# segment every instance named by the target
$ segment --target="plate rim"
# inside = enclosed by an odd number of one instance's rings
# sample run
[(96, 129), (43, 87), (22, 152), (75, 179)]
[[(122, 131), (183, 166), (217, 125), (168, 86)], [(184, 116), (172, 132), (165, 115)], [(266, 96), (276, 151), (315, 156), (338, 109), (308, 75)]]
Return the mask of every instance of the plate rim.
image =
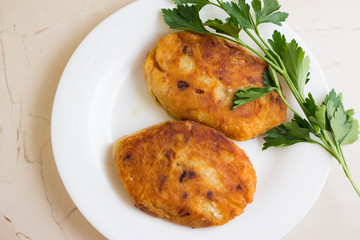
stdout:
[[(130, 8), (134, 8), (143, 2), (151, 2), (147, 0), (137, 0), (130, 3), (116, 11), (99, 23), (80, 43), (70, 58), (64, 70), (59, 82), (54, 99), (51, 118), (51, 140), (55, 163), (62, 181), (70, 197), (81, 213), (98, 231), (106, 237), (112, 236), (110, 234), (104, 232), (98, 222), (93, 219), (85, 208), (79, 203), (81, 202), (78, 195), (73, 191), (70, 180), (66, 178), (66, 174), (61, 164), (58, 144), (59, 136), (57, 135), (59, 130), (59, 109), (63, 100), (64, 85), (66, 82), (67, 75), (71, 68), (73, 63), (78, 57), (82, 50), (97, 32), (99, 32), (102, 27), (107, 25), (114, 18), (119, 15), (126, 13)], [(310, 58), (312, 63), (320, 70), (319, 73), (324, 81), (327, 92), (328, 90), (328, 85), (325, 76), (316, 59), (305, 43), (292, 28), (285, 23), (284, 25), (296, 38), (299, 43), (304, 49), (306, 53)], [(281, 237), (285, 236), (288, 233), (302, 220), (312, 207), (318, 198), (327, 180), (332, 163), (332, 157), (329, 161), (328, 167), (325, 175), (319, 185), (319, 190), (306, 210), (296, 223), (287, 231), (285, 231)], [(151, 0), (155, 2), (160, 0)]]

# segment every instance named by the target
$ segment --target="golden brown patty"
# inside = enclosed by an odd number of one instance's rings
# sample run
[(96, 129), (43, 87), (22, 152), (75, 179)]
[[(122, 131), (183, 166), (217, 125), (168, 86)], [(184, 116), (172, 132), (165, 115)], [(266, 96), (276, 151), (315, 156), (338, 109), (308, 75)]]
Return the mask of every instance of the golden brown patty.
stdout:
[(256, 174), (245, 152), (224, 135), (218, 131), (198, 123), (186, 121), (169, 121), (146, 129), (132, 135), (121, 138), (114, 144), (113, 156), (119, 175), (126, 189), (138, 208), (151, 215), (163, 218), (173, 222), (193, 227), (205, 227), (224, 224), (242, 213), (246, 205), (252, 202), (256, 188)]
[(287, 110), (277, 93), (273, 92), (262, 98), (243, 105), (232, 111), (230, 109), (234, 94), (238, 89), (263, 86), (263, 73), (267, 67), (266, 63), (259, 58), (252, 56), (242, 47), (218, 37), (197, 34), (185, 31), (168, 35), (159, 40), (157, 47), (153, 48), (146, 58), (143, 70), (149, 92), (174, 118), (185, 120), (194, 120), (215, 128), (221, 131), (231, 138), (238, 140), (247, 140), (259, 135), (280, 124), (285, 120)]

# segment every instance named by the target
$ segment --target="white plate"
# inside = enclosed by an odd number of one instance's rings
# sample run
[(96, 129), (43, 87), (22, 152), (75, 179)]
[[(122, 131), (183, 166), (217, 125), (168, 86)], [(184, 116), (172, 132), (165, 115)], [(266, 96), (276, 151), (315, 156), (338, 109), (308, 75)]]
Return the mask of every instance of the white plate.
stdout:
[[(157, 105), (147, 92), (142, 73), (142, 63), (149, 49), (155, 45), (158, 39), (171, 31), (163, 21), (159, 9), (173, 7), (169, 0), (144, 0), (132, 3), (110, 16), (92, 31), (75, 51), (64, 72), (57, 90), (52, 117), (52, 144), (57, 166), (67, 190), (80, 211), (103, 235), (110, 239), (242, 239), (279, 239), (291, 230), (306, 214), (317, 198), (327, 177), (331, 161), (327, 153), (315, 145), (299, 144), (289, 147), (261, 151), (263, 141), (261, 137), (245, 142), (238, 143), (248, 154), (257, 173), (258, 183), (254, 202), (245, 209), (245, 213), (223, 226), (203, 229), (191, 229), (149, 216), (135, 208), (131, 200), (124, 189), (112, 163), (111, 148), (114, 141), (125, 134), (130, 134), (145, 127), (170, 119), (163, 109)], [(316, 61), (298, 36), (289, 27), (285, 26), (280, 29), (288, 38), (296, 38), (311, 58), (311, 80), (309, 84), (316, 99), (321, 100), (327, 92), (327, 87), (322, 73)], [(269, 38), (273, 30), (270, 25), (265, 27), (260, 31)], [(206, 15), (215, 14), (209, 10)]]

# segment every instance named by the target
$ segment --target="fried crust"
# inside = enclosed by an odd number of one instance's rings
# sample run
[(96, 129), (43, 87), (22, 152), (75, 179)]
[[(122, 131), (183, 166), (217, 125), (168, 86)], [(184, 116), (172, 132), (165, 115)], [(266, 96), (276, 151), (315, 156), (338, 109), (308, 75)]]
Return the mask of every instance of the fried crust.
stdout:
[(256, 174), (245, 152), (219, 131), (195, 122), (185, 121), (168, 121), (143, 130), (132, 135), (121, 138), (114, 143), (113, 157), (117, 170), (125, 188), (137, 207), (148, 214), (165, 219), (172, 222), (197, 228), (221, 225), (241, 214), (247, 204), (252, 202), (256, 188)]
[(143, 71), (147, 86), (149, 92), (162, 107), (172, 116), (177, 119), (196, 121), (221, 131), (230, 138), (241, 141), (250, 139), (262, 134), (285, 121), (287, 108), (275, 91), (261, 98), (243, 105), (231, 111), (233, 97), (235, 92), (240, 89), (252, 87), (263, 87), (263, 75), (268, 65), (259, 58), (252, 55), (242, 47), (221, 38), (184, 31), (170, 34), (159, 40), (157, 46), (150, 51), (143, 66)]

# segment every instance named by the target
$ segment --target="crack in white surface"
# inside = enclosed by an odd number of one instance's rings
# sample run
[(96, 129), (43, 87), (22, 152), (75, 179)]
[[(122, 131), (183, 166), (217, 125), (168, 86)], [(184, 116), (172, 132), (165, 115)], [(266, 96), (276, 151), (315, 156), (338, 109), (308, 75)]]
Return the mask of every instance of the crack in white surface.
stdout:
[(44, 149), (50, 141), (50, 137), (49, 140), (48, 138), (40, 148), (39, 155), (40, 162), (42, 163), (41, 158), (42, 160), (42, 153)]
[(23, 141), (22, 140), (23, 137), (22, 132), (22, 115), (21, 117), (22, 111), (22, 104), (20, 104), (20, 117), (16, 131), (17, 150), (17, 160), (21, 159), (20, 158), (22, 149), (23, 149), (22, 144)]
[(4, 219), (10, 223), (12, 224), (12, 223), (11, 219), (10, 219), (4, 215), (3, 214)]
[(46, 26), (48, 27), (45, 27), (39, 30), (32, 34), (36, 35), (40, 34), (44, 32), (50, 28), (50, 26)]
[(30, 117), (45, 121), (47, 123), (50, 125), (51, 125), (51, 122), (48, 118), (31, 113), (28, 113), (28, 117), (29, 115)]
[(8, 78), (7, 69), (7, 62), (6, 58), (5, 49), (4, 41), (1, 35), (0, 38), (1, 55), (3, 63), (3, 67), (4, 77), (6, 87), (10, 100), (11, 104), (16, 104), (20, 102), (16, 101), (15, 100), (13, 96), (13, 93), (12, 93)]
[(49, 198), (46, 188), (44, 173), (44, 169), (43, 159), (42, 155), (43, 151), (47, 145), (50, 141), (50, 139), (48, 139), (43, 145), (40, 149), (40, 173), (45, 195), (46, 201), (47, 201), (51, 211), (51, 215), (55, 223), (58, 227), (59, 229), (62, 233), (64, 237), (64, 239), (67, 239), (64, 230), (61, 225), (61, 224), (57, 219), (55, 214), (55, 210)]
[(17, 238), (21, 240), (22, 239), (21, 236), (25, 237), (27, 239), (31, 240), (31, 238), (23, 233), (21, 232), (16, 232), (16, 236), (19, 237)]
[(35, 161), (31, 160), (30, 156), (27, 149), (26, 136), (26, 132), (23, 125), (23, 107), (22, 102), (19, 102), (18, 104), (20, 108), (20, 117), (19, 122), (17, 128), (17, 137), (16, 139), (18, 144), (17, 149), (17, 160), (19, 160), (22, 158), (28, 163), (32, 164), (36, 163), (37, 164), (41, 163), (39, 161)]
[(40, 163), (37, 161), (31, 161), (29, 155), (27, 151), (26, 139), (25, 135), (26, 136), (25, 130), (23, 131), (22, 132), (22, 142), (23, 156), (26, 162), (29, 163)]
[(62, 222), (66, 221), (70, 216), (78, 210), (76, 206), (74, 208), (70, 210), (68, 214), (63, 218)]
[(22, 240), (24, 238), (31, 240), (31, 238), (27, 235), (22, 232), (16, 230), (15, 226), (11, 219), (3, 214), (1, 212), (1, 214), (5, 220), (9, 223), (14, 233), (19, 240)]
[(31, 66), (30, 65), (30, 63), (28, 51), (26, 41), (27, 34), (24, 33), (22, 34), (18, 32), (17, 31), (15, 23), (13, 26), (13, 32), (21, 38), (22, 44), (26, 55), (27, 67)]
[[(4, 41), (2, 36), (0, 34), (0, 40), (1, 56), (3, 64), (3, 71), (5, 83), (12, 109), (16, 104), (19, 108), (19, 118), (15, 120), (13, 118), (13, 122), (18, 122), (16, 131), (17, 151), (17, 160), (19, 160), (22, 156), (27, 163), (39, 163), (39, 162), (31, 160), (29, 155), (27, 151), (26, 137), (26, 133), (24, 129), (23, 122), (23, 104), (21, 100), (16, 100), (14, 96), (13, 90), (10, 85), (8, 74), (7, 61)], [(29, 59), (25, 42), (25, 35), (18, 34), (16, 30), (16, 25), (13, 25), (13, 30), (17, 35), (21, 35), (23, 43), (24, 48), (27, 56), (27, 62), (29, 66)]]
[[(21, 156), (21, 152), (23, 151), (23, 155), (24, 159), (28, 162), (31, 162), (25, 148), (25, 130), (23, 130), (23, 109), (22, 102), (18, 100), (15, 100), (13, 92), (9, 82), (8, 74), (7, 69), (7, 61), (4, 41), (2, 36), (0, 34), (1, 59), (2, 57), (3, 67), (3, 71), (5, 84), (8, 94), (11, 105), (11, 110), (13, 110), (14, 105), (15, 105), (19, 106), (20, 114), (19, 113), (20, 118), (15, 121), (12, 119), (13, 123), (14, 122), (18, 121), (18, 125), (16, 130), (17, 152), (17, 158), (15, 159), (19, 160)], [(14, 31), (16, 28), (14, 24), (14, 26)]]

